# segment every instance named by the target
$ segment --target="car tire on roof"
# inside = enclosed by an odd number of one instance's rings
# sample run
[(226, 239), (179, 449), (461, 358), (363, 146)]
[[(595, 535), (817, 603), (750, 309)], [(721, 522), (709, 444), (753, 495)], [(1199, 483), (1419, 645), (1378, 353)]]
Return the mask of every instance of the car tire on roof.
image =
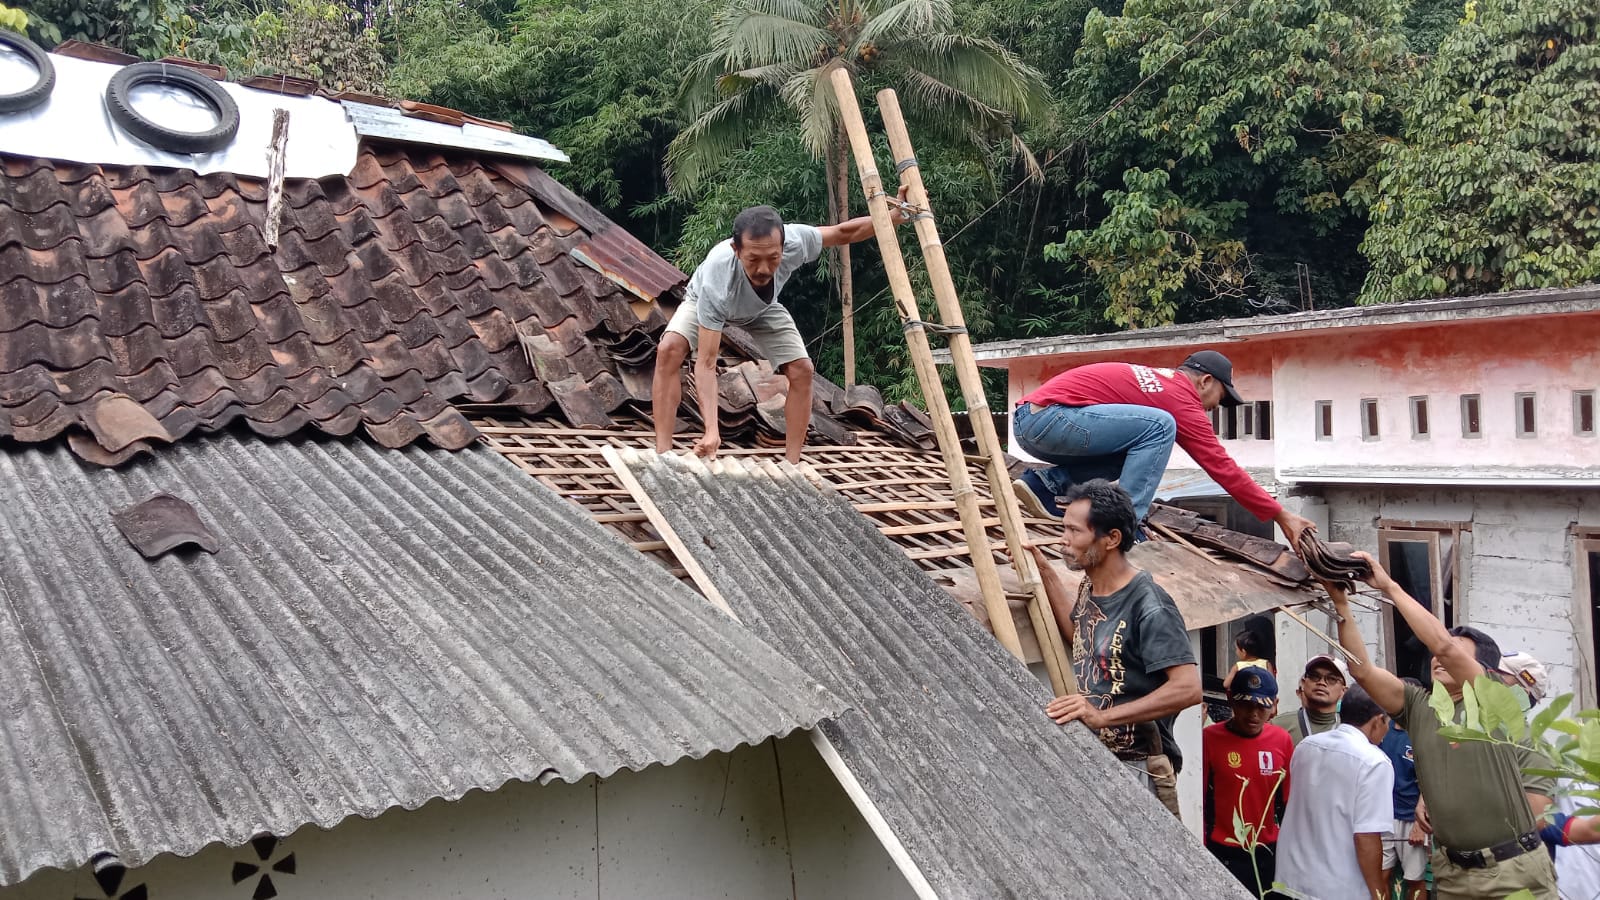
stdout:
[[(115, 123), (130, 134), (159, 149), (177, 153), (191, 154), (215, 151), (228, 145), (237, 133), (241, 117), (236, 103), (214, 79), (183, 66), (157, 62), (144, 62), (124, 66), (110, 79), (105, 96), (108, 112)], [(199, 97), (212, 108), (218, 119), (218, 125), (205, 131), (191, 132), (166, 127), (146, 117), (134, 109), (129, 100), (133, 88), (145, 84), (166, 84), (181, 88)]]
[(25, 36), (0, 28), (0, 45), (11, 47), (28, 59), (38, 73), (34, 84), (19, 91), (0, 93), (0, 113), (7, 113), (25, 111), (41, 104), (48, 98), (54, 87), (56, 74), (53, 64), (44, 50)]

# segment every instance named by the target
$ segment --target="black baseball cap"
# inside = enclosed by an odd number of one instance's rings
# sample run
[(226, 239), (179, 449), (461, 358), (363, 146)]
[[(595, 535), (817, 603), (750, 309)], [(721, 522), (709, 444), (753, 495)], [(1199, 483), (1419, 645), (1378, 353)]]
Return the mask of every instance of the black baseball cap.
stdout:
[(1224, 355), (1214, 350), (1203, 350), (1191, 354), (1183, 363), (1181, 367), (1190, 369), (1212, 376), (1224, 387), (1223, 405), (1238, 406), (1244, 402), (1233, 385), (1233, 367), (1231, 361)]

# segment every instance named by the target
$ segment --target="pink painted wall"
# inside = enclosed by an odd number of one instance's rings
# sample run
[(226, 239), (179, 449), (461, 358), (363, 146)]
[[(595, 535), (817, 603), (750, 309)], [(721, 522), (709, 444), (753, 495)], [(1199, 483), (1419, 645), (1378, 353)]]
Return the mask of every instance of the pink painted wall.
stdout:
[[(1600, 389), (1600, 315), (1459, 323), (1311, 335), (1271, 343), (1276, 362), (1273, 392), (1279, 428), (1275, 435), (1277, 466), (1286, 472), (1314, 466), (1450, 467), (1461, 470), (1600, 466), (1600, 439), (1574, 435), (1572, 391)], [(1537, 437), (1517, 438), (1514, 394), (1536, 392)], [(1462, 437), (1460, 395), (1480, 394), (1482, 438)], [(1409, 396), (1427, 396), (1431, 434), (1425, 439), (1412, 439)], [(1364, 441), (1361, 436), (1360, 400), (1378, 399), (1380, 440)], [(1334, 427), (1332, 440), (1316, 440), (1315, 402), (1332, 400)]]
[[(1446, 468), (1470, 475), (1475, 470), (1600, 467), (1600, 439), (1574, 435), (1573, 390), (1600, 390), (1600, 314), (1343, 329), (1267, 336), (1241, 343), (1097, 352), (1013, 360), (1008, 368), (1011, 405), (1052, 376), (1074, 366), (1111, 360), (1174, 367), (1192, 350), (1215, 348), (1234, 362), (1236, 385), (1247, 400), (1272, 399), (1274, 407), (1273, 441), (1247, 438), (1222, 442), (1234, 459), (1247, 468), (1276, 469), (1291, 480), (1296, 471), (1327, 468)], [(1514, 394), (1536, 392), (1537, 438), (1516, 438)], [(1460, 394), (1480, 393), (1482, 438), (1461, 437)], [(1366, 397), (1379, 400), (1380, 440), (1367, 442), (1361, 438), (1360, 401)], [(1431, 435), (1425, 440), (1411, 438), (1410, 396), (1427, 396)], [(1315, 402), (1333, 401), (1334, 439), (1315, 439)], [(1176, 449), (1169, 468), (1195, 468), (1191, 459)]]
[[(1272, 352), (1268, 344), (1221, 344), (1217, 345), (1198, 345), (1180, 350), (1166, 349), (1125, 351), (1021, 359), (1010, 362), (1008, 383), (1011, 406), (1055, 375), (1070, 368), (1095, 362), (1116, 361), (1170, 368), (1178, 366), (1189, 353), (1204, 349), (1218, 350), (1228, 356), (1234, 365), (1235, 386), (1247, 401), (1273, 399)], [(1223, 441), (1223, 445), (1238, 463), (1248, 468), (1271, 468), (1273, 464), (1273, 443), (1252, 438)], [(1175, 448), (1169, 464), (1170, 469), (1193, 469), (1198, 467), (1181, 449)], [(1020, 453), (1012, 441), (1009, 445), (1013, 454)], [(1282, 419), (1275, 409), (1274, 420)]]

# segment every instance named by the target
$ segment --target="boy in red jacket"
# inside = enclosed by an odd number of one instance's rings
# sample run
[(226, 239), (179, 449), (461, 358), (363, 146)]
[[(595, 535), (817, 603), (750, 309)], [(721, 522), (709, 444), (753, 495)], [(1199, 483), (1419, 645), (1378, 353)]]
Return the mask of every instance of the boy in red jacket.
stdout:
[[(1203, 732), (1204, 825), (1207, 848), (1254, 894), (1262, 897), (1275, 878), (1275, 848), (1280, 820), (1289, 792), (1288, 771), (1294, 746), (1287, 731), (1269, 722), (1276, 709), (1278, 689), (1275, 678), (1266, 669), (1251, 667), (1237, 671), (1228, 692), (1232, 716), (1227, 722), (1210, 725)], [(1246, 833), (1238, 834), (1240, 821)]]
[(1205, 472), (1260, 521), (1276, 521), (1294, 546), (1301, 530), (1313, 523), (1284, 509), (1227, 455), (1213, 431), (1208, 413), (1221, 405), (1236, 406), (1244, 402), (1232, 384), (1232, 363), (1220, 352), (1205, 350), (1191, 354), (1177, 370), (1114, 362), (1085, 365), (1063, 372), (1023, 398), (1012, 415), (1016, 442), (1026, 453), (1052, 464), (1052, 468), (1028, 471), (1013, 484), (1020, 502), (1035, 516), (1059, 519), (1063, 513), (1054, 501), (1073, 484), (1097, 478), (1118, 481), (1131, 497), (1140, 523), (1146, 518), (1174, 444), (1183, 448)]

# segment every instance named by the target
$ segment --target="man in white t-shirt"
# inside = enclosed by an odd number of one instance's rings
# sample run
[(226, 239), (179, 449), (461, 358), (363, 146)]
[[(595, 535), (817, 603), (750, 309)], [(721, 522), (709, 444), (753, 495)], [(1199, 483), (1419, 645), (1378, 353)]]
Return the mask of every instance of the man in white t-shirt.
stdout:
[[(720, 444), (716, 363), (723, 330), (730, 324), (743, 327), (756, 342), (760, 351), (788, 381), (785, 409), (785, 444), (787, 461), (798, 464), (810, 420), (814, 371), (804, 342), (789, 311), (777, 301), (784, 286), (799, 267), (818, 258), (823, 248), (862, 241), (875, 234), (870, 215), (829, 226), (785, 225), (778, 211), (768, 205), (747, 208), (734, 219), (732, 239), (716, 244), (690, 278), (685, 298), (671, 319), (659, 345), (652, 389), (653, 413), (657, 453), (669, 452), (681, 393), (680, 370), (689, 353), (695, 353), (694, 382), (705, 433), (693, 448), (696, 455), (713, 459)], [(910, 220), (903, 187), (896, 202), (891, 203), (891, 220), (898, 225)]]
[(1333, 730), (1307, 737), (1296, 746), (1289, 770), (1294, 787), (1279, 834), (1277, 878), (1295, 896), (1323, 900), (1371, 900), (1388, 897), (1382, 869), (1383, 839), (1393, 826), (1393, 766), (1378, 746), (1389, 727), (1389, 718), (1360, 686), (1351, 686), (1340, 703), (1340, 724)]

